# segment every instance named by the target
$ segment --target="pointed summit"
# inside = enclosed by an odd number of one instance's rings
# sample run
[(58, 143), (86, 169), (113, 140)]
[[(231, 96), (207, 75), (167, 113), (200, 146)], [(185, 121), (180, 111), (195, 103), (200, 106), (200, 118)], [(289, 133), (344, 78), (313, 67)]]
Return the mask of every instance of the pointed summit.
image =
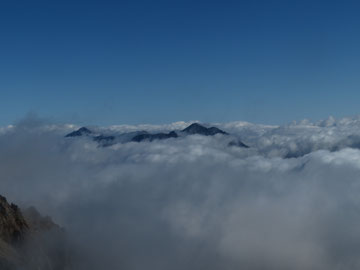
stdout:
[(85, 127), (81, 127), (81, 128), (66, 135), (65, 137), (75, 137), (79, 136), (88, 135), (92, 133), (93, 132), (89, 130), (89, 129)]
[(208, 136), (212, 136), (216, 134), (222, 134), (227, 135), (229, 134), (225, 132), (218, 128), (214, 127), (207, 128), (197, 123), (194, 123), (181, 131), (190, 134), (196, 134)]

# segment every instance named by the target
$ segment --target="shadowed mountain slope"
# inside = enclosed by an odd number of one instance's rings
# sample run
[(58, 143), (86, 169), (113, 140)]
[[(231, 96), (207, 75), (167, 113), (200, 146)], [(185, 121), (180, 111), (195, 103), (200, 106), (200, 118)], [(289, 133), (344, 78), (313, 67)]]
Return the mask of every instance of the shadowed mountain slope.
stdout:
[(152, 134), (146, 133), (137, 135), (132, 138), (131, 141), (138, 142), (144, 141), (146, 140), (151, 141), (156, 140), (160, 140), (172, 138), (177, 138), (178, 136), (176, 132), (172, 131), (168, 133), (160, 133)]
[(39, 214), (35, 208), (31, 207), (22, 212), (19, 207), (14, 204), (9, 204), (4, 196), (0, 196), (0, 270), (64, 270), (69, 269), (70, 264), (66, 245), (65, 234), (63, 230), (48, 217), (44, 217)]

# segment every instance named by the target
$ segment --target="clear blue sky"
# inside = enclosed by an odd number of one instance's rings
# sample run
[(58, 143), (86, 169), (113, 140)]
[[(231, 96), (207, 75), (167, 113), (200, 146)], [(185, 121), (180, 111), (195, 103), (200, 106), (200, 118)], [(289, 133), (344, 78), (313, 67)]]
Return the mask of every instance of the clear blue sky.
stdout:
[(360, 1), (291, 1), (252, 0), (244, 1), (188, 1), (184, 0), (152, 1), (0, 1), (0, 125), (12, 124), (29, 112), (63, 121), (84, 124), (159, 123), (196, 119), (208, 122), (241, 120), (276, 124), (305, 118), (320, 119), (331, 115), (338, 117), (360, 114)]

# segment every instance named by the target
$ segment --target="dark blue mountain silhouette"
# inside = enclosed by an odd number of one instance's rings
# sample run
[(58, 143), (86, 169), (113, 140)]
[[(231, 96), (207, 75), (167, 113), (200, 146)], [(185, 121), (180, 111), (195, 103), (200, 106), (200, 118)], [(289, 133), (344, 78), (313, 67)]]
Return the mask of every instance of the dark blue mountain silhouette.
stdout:
[(84, 127), (81, 127), (81, 128), (66, 135), (65, 137), (75, 137), (79, 136), (88, 135), (92, 134), (92, 130), (91, 132), (88, 128)]
[(172, 131), (168, 133), (160, 133), (152, 134), (146, 133), (137, 135), (132, 138), (131, 141), (137, 142), (146, 141), (160, 140), (172, 138), (177, 138), (178, 136), (176, 132)]
[[(130, 141), (135, 142), (140, 142), (147, 141), (151, 142), (155, 140), (162, 140), (172, 138), (178, 138), (179, 136), (190, 135), (194, 135), (194, 134), (206, 136), (213, 136), (217, 134), (229, 135), (228, 133), (220, 129), (215, 127), (211, 127), (207, 128), (198, 123), (194, 123), (182, 130), (178, 133), (174, 131), (167, 133), (154, 133), (152, 134), (145, 131), (134, 132), (115, 135), (107, 135), (95, 133), (87, 128), (83, 127), (64, 136), (67, 137), (75, 137), (86, 136), (91, 138), (101, 146), (104, 147), (113, 145), (117, 143), (125, 143)], [(228, 143), (228, 146), (234, 146), (246, 148), (250, 148), (248, 146), (239, 140), (236, 139)]]
[(212, 136), (217, 134), (221, 134), (228, 135), (228, 133), (218, 128), (214, 127), (207, 128), (197, 123), (194, 123), (181, 131), (188, 134), (196, 134), (208, 136)]

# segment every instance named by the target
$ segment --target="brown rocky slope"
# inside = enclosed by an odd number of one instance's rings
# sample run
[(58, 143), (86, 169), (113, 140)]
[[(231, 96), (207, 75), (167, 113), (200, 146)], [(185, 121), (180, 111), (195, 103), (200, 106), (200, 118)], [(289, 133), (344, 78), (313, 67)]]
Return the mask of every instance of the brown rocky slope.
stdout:
[(4, 196), (0, 196), (0, 269), (3, 270), (65, 270), (70, 269), (69, 259), (66, 241), (65, 231), (52, 221), (51, 218), (41, 216), (35, 208), (31, 207), (22, 211), (19, 207), (14, 204), (9, 204)]

